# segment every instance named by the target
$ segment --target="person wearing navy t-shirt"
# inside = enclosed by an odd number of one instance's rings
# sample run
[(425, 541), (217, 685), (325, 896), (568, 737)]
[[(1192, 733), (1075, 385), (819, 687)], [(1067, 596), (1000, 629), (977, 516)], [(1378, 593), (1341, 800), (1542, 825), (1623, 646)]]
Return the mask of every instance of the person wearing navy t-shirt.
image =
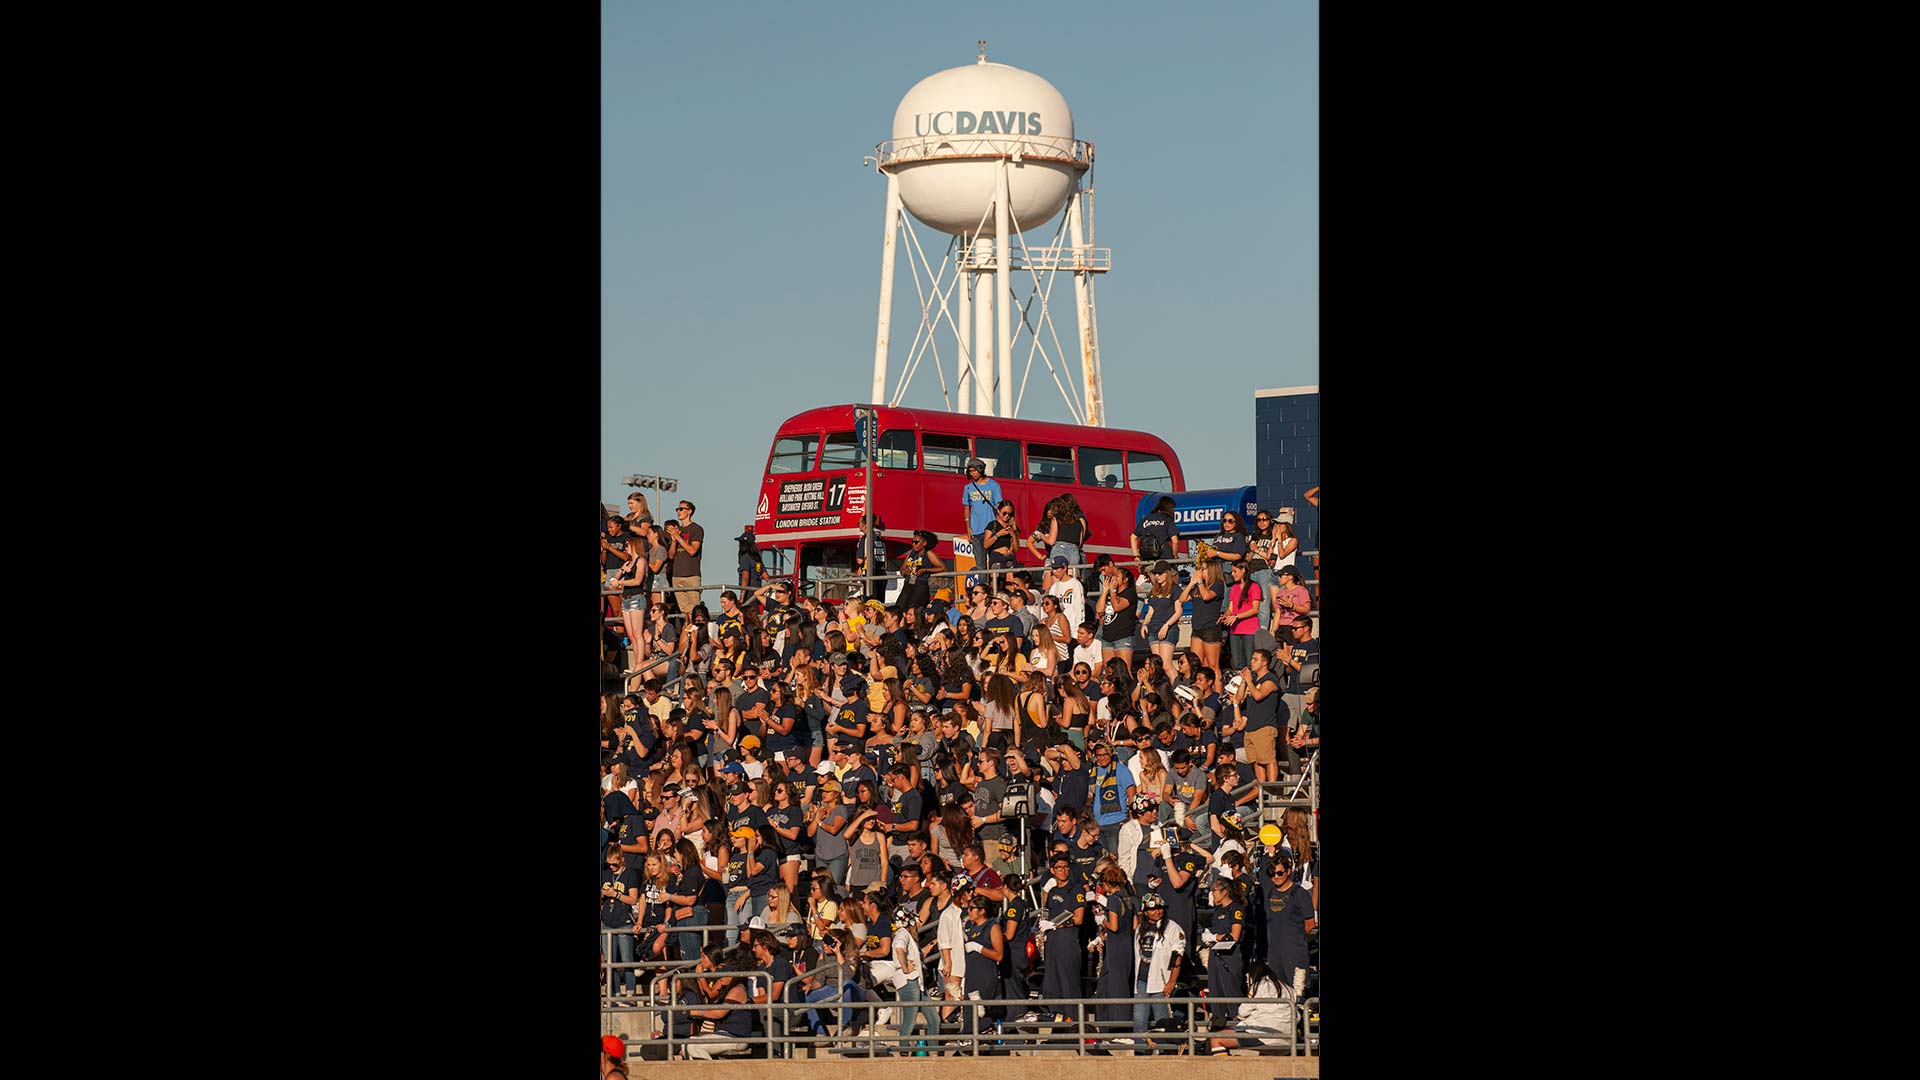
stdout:
[(746, 666), (738, 673), (743, 688), (734, 695), (733, 703), (741, 718), (739, 735), (751, 735), (765, 740), (765, 720), (771, 709), (771, 696), (765, 686), (761, 683), (759, 670), (752, 666)]
[[(631, 930), (635, 923), (637, 906), (641, 903), (640, 878), (638, 871), (626, 865), (626, 854), (611, 846), (605, 857), (601, 875), (601, 916), (603, 929), (615, 932), (602, 935), (602, 954), (608, 954), (607, 941), (612, 941), (610, 962), (617, 964), (634, 962), (635, 938)], [(620, 993), (630, 995), (636, 990), (635, 968), (615, 971), (614, 982)]]
[[(1243, 996), (1245, 984), (1243, 978), (1245, 946), (1242, 941), (1247, 932), (1245, 907), (1240, 898), (1238, 882), (1218, 876), (1212, 886), (1212, 912), (1209, 928), (1200, 935), (1201, 946), (1207, 950), (1208, 991), (1211, 997)], [(1238, 1007), (1217, 1004), (1210, 1009), (1216, 1027), (1223, 1027), (1232, 1023)]]
[(748, 858), (746, 868), (746, 879), (750, 898), (748, 910), (749, 919), (766, 913), (771, 886), (778, 880), (777, 874), (780, 863), (779, 846), (769, 842), (770, 827), (761, 827), (748, 841)]
[(866, 682), (862, 677), (848, 670), (851, 657), (844, 651), (835, 651), (828, 656), (839, 701), (831, 711), (827, 729), (828, 735), (846, 739), (864, 740), (869, 732), (867, 692)]
[(726, 811), (726, 826), (729, 833), (743, 826), (759, 831), (767, 826), (767, 820), (764, 810), (750, 802), (751, 788), (744, 781), (736, 781), (728, 786), (728, 807)]
[(1245, 716), (1244, 734), (1248, 760), (1254, 767), (1256, 780), (1272, 783), (1280, 778), (1280, 765), (1277, 750), (1282, 726), (1287, 722), (1279, 674), (1272, 668), (1272, 653), (1265, 649), (1254, 649), (1251, 654), (1248, 669), (1242, 676), (1242, 685), (1235, 697), (1236, 706)]
[(783, 681), (769, 684), (770, 698), (769, 717), (764, 738), (764, 746), (771, 760), (775, 754), (785, 755), (783, 759), (790, 764), (804, 757), (801, 751), (806, 732), (791, 698), (791, 692)]
[(1006, 881), (1009, 898), (1000, 917), (1003, 939), (1008, 947), (1000, 966), (1003, 978), (1003, 990), (999, 996), (1005, 999), (1023, 1000), (1028, 997), (1030, 984), (1027, 976), (1032, 967), (1026, 952), (1027, 943), (1031, 939), (1033, 906), (1027, 896), (1021, 878), (1013, 877)]
[(1196, 942), (1195, 925), (1197, 917), (1198, 896), (1203, 860), (1183, 842), (1174, 842), (1183, 833), (1176, 825), (1163, 825), (1163, 840), (1159, 850), (1161, 883), (1153, 888), (1167, 900), (1168, 918), (1180, 925), (1191, 947)]
[(1293, 988), (1296, 1001), (1304, 999), (1309, 953), (1307, 935), (1316, 927), (1310, 891), (1294, 882), (1292, 876), (1294, 860), (1289, 850), (1277, 848), (1273, 851), (1263, 894), (1263, 911), (1265, 922), (1266, 961), (1283, 985)]
[[(963, 928), (965, 958), (963, 968), (965, 994), (972, 999), (989, 999), (999, 996), (1000, 988), (999, 966), (1006, 953), (1006, 942), (1000, 922), (992, 917), (993, 901), (971, 892), (964, 901)], [(962, 1012), (962, 1033), (972, 1035), (978, 1032), (977, 1015), (981, 1007), (965, 1006)], [(984, 1009), (987, 1019), (998, 1020), (1004, 1015), (1004, 1006), (994, 1006)]]
[(1318, 682), (1320, 654), (1320, 640), (1312, 635), (1311, 619), (1302, 615), (1292, 627), (1282, 629), (1287, 631), (1287, 637), (1279, 641), (1275, 656), (1276, 666), (1285, 677), (1283, 700), (1289, 711), (1290, 726), (1300, 723), (1304, 712), (1304, 695), (1307, 689)]
[(911, 768), (896, 764), (890, 768), (887, 774), (888, 793), (893, 823), (888, 829), (897, 838), (920, 831), (923, 817), (923, 805), (921, 791), (911, 783)]
[(1071, 806), (1079, 808), (1084, 815), (1091, 792), (1091, 774), (1083, 765), (1083, 761), (1075, 747), (1070, 742), (1053, 745), (1044, 753), (1045, 760), (1057, 770), (1050, 774), (1051, 786), (1055, 796), (1056, 815), (1060, 807)]
[[(1055, 854), (1049, 862), (1051, 877), (1045, 886), (1038, 929), (1041, 937), (1044, 968), (1041, 997), (1070, 999), (1080, 997), (1081, 950), (1079, 928), (1085, 918), (1085, 887), (1073, 879), (1071, 860), (1064, 854)], [(1057, 1020), (1064, 1018), (1063, 1006), (1050, 1006)]]
[[(773, 933), (765, 929), (752, 929), (746, 936), (755, 960), (755, 966), (767, 973), (767, 979), (748, 979), (752, 1003), (759, 1005), (787, 1000), (787, 987), (798, 988), (797, 973)], [(786, 1057), (786, 1048), (776, 1042), (770, 1051), (773, 1057)], [(784, 1029), (776, 1013), (774, 1033)]]

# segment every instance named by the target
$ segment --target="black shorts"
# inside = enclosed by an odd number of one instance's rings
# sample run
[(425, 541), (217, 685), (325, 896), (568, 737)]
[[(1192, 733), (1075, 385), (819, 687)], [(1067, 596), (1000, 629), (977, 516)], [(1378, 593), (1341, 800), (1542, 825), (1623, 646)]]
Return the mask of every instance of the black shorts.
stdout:
[(1210, 643), (1217, 643), (1222, 641), (1226, 632), (1226, 627), (1216, 625), (1192, 631), (1192, 637), (1197, 640)]

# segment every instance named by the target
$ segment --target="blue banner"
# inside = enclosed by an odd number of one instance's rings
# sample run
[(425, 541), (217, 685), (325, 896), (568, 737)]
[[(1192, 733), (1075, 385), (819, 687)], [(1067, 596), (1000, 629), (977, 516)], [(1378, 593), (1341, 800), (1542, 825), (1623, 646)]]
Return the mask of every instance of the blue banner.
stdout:
[(1210, 536), (1219, 532), (1222, 515), (1229, 509), (1239, 512), (1244, 522), (1250, 523), (1257, 509), (1257, 488), (1251, 485), (1229, 488), (1195, 490), (1164, 495), (1154, 494), (1143, 497), (1136, 509), (1136, 524), (1150, 512), (1164, 496), (1172, 498), (1175, 504), (1176, 533), (1180, 536)]

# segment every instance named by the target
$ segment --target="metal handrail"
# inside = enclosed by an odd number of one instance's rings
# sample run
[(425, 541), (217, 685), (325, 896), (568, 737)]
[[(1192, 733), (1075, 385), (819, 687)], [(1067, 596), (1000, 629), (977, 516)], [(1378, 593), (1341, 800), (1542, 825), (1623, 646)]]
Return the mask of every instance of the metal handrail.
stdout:
[[(762, 1035), (727, 1036), (725, 1040), (749, 1045), (865, 1048), (870, 1055), (882, 1049), (892, 1052), (900, 1039), (897, 1013), (893, 1031), (883, 1031), (877, 1021), (877, 1010), (933, 1005), (941, 1009), (1023, 1008), (1035, 1012), (1046, 1006), (1052, 1015), (1071, 1015), (1069, 1020), (1038, 1019), (1024, 1022), (1016, 1034), (1009, 1036), (1005, 1020), (997, 1022), (998, 1033), (986, 1030), (984, 1018), (959, 1017), (961, 1030), (948, 1034), (943, 1020), (939, 1029), (903, 1037), (937, 1049), (954, 1040), (969, 1043), (972, 1056), (978, 1056), (984, 1042), (1013, 1042), (1020, 1049), (1039, 1049), (1055, 1044), (1073, 1047), (1079, 1056), (1085, 1056), (1089, 1045), (1111, 1045), (1112, 1039), (1133, 1036), (1189, 1043), (1190, 1050), (1200, 1040), (1219, 1036), (1225, 1029), (1199, 1028), (1198, 1017), (1213, 1007), (1247, 1004), (1293, 1004), (1289, 1047), (1299, 1048), (1309, 1007), (1318, 1005), (1318, 996), (1295, 1001), (1286, 996), (1265, 998), (1216, 996), (1200, 997), (1023, 998), (939, 999), (908, 1002), (892, 999), (849, 1002), (838, 996), (811, 1002), (770, 1001), (732, 1006), (710, 1002), (680, 1004), (672, 992), (669, 1001), (656, 1006), (669, 1059), (673, 1056), (673, 1013), (726, 1007), (766, 1013)], [(862, 1036), (776, 1033), (771, 1019), (776, 1012), (789, 1016), (795, 1011), (828, 1011), (862, 1009), (868, 1016)], [(1141, 1031), (1128, 1021), (1088, 1020), (1087, 1007), (1138, 1004), (1163, 1005), (1176, 1015), (1184, 1008), (1188, 1026), (1180, 1031)], [(739, 977), (767, 977), (770, 999), (771, 977), (764, 971), (719, 971), (672, 975), (675, 984), (690, 978)], [(1318, 1056), (1310, 1038), (1303, 1054)], [(1026, 1026), (1068, 1030), (1026, 1031)], [(824, 965), (815, 972), (837, 966), (837, 962)]]
[(899, 164), (967, 157), (1017, 157), (1022, 160), (1060, 161), (1080, 166), (1090, 166), (1095, 156), (1094, 144), (1068, 136), (1030, 135), (1015, 133), (972, 132), (964, 134), (939, 134), (885, 140), (877, 144), (874, 156), (880, 169)]
[[(602, 1001), (614, 999), (613, 982), (616, 971), (692, 966), (697, 959), (675, 961), (641, 961), (619, 962), (608, 960), (604, 962), (607, 973), (607, 978)], [(666, 923), (663, 928), (651, 927), (645, 928), (644, 937), (663, 932), (670, 935), (685, 932), (699, 931), (701, 935), (701, 949), (705, 949), (709, 943), (708, 931), (748, 930), (744, 924), (682, 924)], [(599, 927), (603, 938), (603, 956), (612, 956), (611, 938), (617, 934), (626, 934), (637, 937), (644, 935), (637, 922), (634, 927), (620, 928)]]

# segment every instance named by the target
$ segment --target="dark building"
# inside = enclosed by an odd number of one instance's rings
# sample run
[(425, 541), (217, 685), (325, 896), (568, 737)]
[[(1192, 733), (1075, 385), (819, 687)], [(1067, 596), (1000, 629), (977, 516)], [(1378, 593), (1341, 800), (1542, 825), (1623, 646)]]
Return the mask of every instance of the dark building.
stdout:
[(1304, 492), (1320, 483), (1320, 392), (1317, 386), (1257, 390), (1255, 394), (1256, 483), (1260, 507), (1272, 511), (1282, 507), (1294, 507), (1294, 529), (1303, 549), (1317, 551), (1320, 547), (1318, 511), (1304, 499)]

